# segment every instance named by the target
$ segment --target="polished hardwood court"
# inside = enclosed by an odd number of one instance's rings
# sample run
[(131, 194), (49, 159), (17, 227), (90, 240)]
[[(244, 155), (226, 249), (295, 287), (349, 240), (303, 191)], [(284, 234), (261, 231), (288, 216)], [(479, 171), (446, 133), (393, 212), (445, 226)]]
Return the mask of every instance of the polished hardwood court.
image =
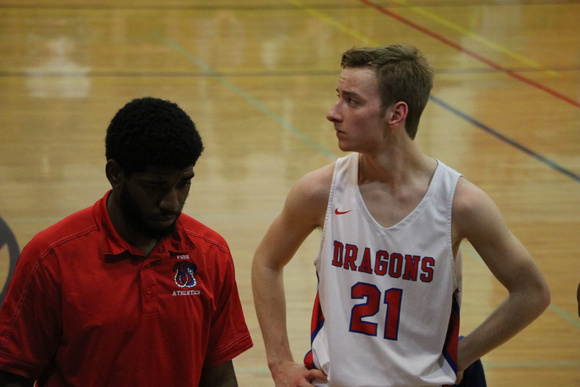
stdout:
[[(580, 277), (580, 1), (564, 0), (169, 0), (0, 0), (0, 285), (5, 283), (12, 259), (34, 234), (73, 212), (93, 204), (109, 187), (104, 172), (104, 133), (115, 112), (133, 97), (154, 96), (175, 101), (195, 120), (207, 147), (198, 164), (185, 211), (223, 234), (231, 246), (245, 315), (256, 346), (234, 360), (240, 386), (273, 386), (253, 305), (249, 271), (255, 248), (282, 205), (288, 190), (302, 175), (341, 156), (332, 127), (324, 116), (334, 102), (341, 53), (352, 46), (404, 43), (420, 47), (437, 70), (432, 98), (424, 113), (416, 140), (423, 151), (441, 160), (485, 190), (498, 205), (513, 233), (527, 246), (549, 282), (553, 300), (548, 310), (519, 336), (482, 358), (490, 387), (580, 386), (580, 319), (577, 314), (576, 290)], [(310, 315), (317, 284), (313, 263), (319, 247), (319, 232), (312, 233), (285, 271), (289, 332), (295, 359), (301, 359), (309, 346)], [(464, 246), (461, 334), (466, 334), (486, 318), (507, 294), (467, 242)]]

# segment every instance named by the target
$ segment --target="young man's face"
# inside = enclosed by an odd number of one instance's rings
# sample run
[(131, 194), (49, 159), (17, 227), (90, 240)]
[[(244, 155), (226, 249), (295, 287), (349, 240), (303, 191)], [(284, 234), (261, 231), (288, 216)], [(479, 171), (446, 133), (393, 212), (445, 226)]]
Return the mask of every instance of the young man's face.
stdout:
[(339, 148), (344, 151), (368, 151), (379, 144), (383, 138), (385, 125), (384, 114), (381, 109), (377, 78), (374, 70), (367, 68), (345, 68), (341, 72), (337, 86), (337, 92), (338, 100), (327, 114), (327, 119), (333, 123), (339, 143)]
[(132, 228), (143, 235), (152, 238), (160, 238), (169, 234), (175, 229), (175, 224), (181, 213), (190, 189), (191, 181), (194, 175), (192, 166), (180, 170), (161, 168), (148, 167), (145, 172), (134, 172), (129, 179), (124, 178), (120, 189), (120, 204), (123, 217)]

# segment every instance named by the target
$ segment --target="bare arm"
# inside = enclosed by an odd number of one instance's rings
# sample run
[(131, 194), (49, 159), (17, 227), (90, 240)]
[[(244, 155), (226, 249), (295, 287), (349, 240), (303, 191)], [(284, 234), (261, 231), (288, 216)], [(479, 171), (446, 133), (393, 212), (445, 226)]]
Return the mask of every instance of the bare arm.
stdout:
[(499, 210), (488, 195), (463, 178), (458, 182), (453, 207), (453, 222), (454, 242), (457, 247), (463, 238), (469, 240), (497, 280), (506, 288), (509, 293), (507, 297), (482, 324), (460, 341), (458, 353), (458, 369), (463, 370), (474, 361), (507, 341), (535, 320), (550, 304), (550, 292), (545, 279), (528, 251), (523, 245), (509, 230)]
[(316, 378), (324, 378), (324, 374), (317, 370), (308, 370), (302, 365), (294, 362), (290, 349), (287, 332), (285, 295), (283, 281), (283, 268), (292, 258), (302, 243), (315, 228), (323, 225), (333, 168), (333, 165), (311, 173), (300, 180), (288, 195), (282, 213), (275, 219), (258, 247), (254, 257), (252, 269), (252, 281), (256, 310), (265, 344), (269, 367), (277, 386), (310, 386), (309, 382)]

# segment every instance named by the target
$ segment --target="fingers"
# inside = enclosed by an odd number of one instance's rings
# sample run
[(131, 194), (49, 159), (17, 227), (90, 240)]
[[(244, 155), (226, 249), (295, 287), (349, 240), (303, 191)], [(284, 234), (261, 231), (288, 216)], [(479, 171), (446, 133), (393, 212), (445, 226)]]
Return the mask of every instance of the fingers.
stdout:
[(320, 370), (316, 369), (311, 369), (313, 370), (309, 370), (307, 379), (308, 378), (311, 381), (315, 379), (318, 379), (326, 381), (327, 380), (327, 376)]
[(276, 387), (316, 387), (311, 383), (314, 381), (325, 383), (327, 379), (326, 375), (321, 370), (315, 369), (307, 369), (303, 364), (295, 363), (291, 361), (287, 361), (279, 364), (271, 369), (272, 374)]
[[(315, 380), (321, 382), (325, 383), (327, 381), (327, 377), (325, 373), (320, 370), (316, 369), (311, 369), (304, 375), (307, 381), (311, 383)], [(313, 384), (307, 384), (304, 386), (313, 386)]]

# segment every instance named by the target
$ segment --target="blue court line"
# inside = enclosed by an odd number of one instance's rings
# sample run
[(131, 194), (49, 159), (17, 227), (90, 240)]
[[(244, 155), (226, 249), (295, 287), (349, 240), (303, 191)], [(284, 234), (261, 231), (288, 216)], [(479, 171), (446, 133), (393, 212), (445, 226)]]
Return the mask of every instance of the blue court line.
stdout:
[[(336, 156), (311, 139), (299, 130), (266, 107), (258, 100), (219, 74), (204, 62), (167, 37), (154, 33), (159, 39), (201, 68), (205, 72), (212, 76), (254, 106), (260, 111), (279, 124), (285, 129), (333, 161)], [(431, 96), (430, 100), (473, 125), (483, 130), (519, 150), (533, 157), (557, 171), (580, 182), (579, 176), (509, 138), (451, 106), (435, 96)], [(565, 367), (577, 367), (580, 363), (576, 362), (561, 362), (497, 363), (486, 363), (485, 367), (552, 367), (556, 366)], [(552, 303), (548, 309), (580, 330), (580, 322), (560, 307)], [(470, 256), (484, 264), (480, 257), (470, 245), (469, 248)], [(265, 373), (264, 369), (248, 369), (239, 371), (250, 373)]]
[[(336, 155), (326, 149), (288, 122), (269, 109), (257, 99), (252, 96), (234, 84), (218, 73), (211, 67), (189, 52), (176, 42), (157, 32), (154, 32), (155, 37), (163, 42), (189, 60), (194, 63), (204, 72), (219, 81), (278, 124), (283, 128), (331, 160), (336, 160)], [(555, 162), (526, 147), (462, 112), (432, 94), (430, 99), (435, 103), (471, 124), (479, 128), (517, 149), (533, 157), (556, 171), (565, 175), (580, 183), (580, 175), (577, 174), (561, 166)]]
[[(318, 144), (292, 125), (266, 107), (258, 100), (220, 75), (208, 65), (187, 51), (177, 43), (168, 38), (156, 33), (157, 37), (178, 52), (190, 60), (198, 66), (205, 72), (214, 77), (243, 98), (295, 136), (307, 143), (307, 144), (332, 160), (336, 159), (335, 155)], [(429, 98), (435, 103), (473, 125), (496, 137), (500, 140), (533, 157), (557, 171), (579, 182), (580, 182), (580, 176), (560, 166), (556, 163), (537, 153), (531, 150), (462, 112), (435, 96)], [(547, 308), (572, 325), (580, 330), (580, 321), (553, 303)], [(471, 256), (483, 262), (473, 248), (468, 248)]]
[[(187, 51), (177, 43), (166, 37), (156, 32), (155, 36), (176, 51), (197, 65), (205, 72), (213, 76), (223, 84), (236, 93), (274, 121), (278, 123), (286, 130), (305, 142), (310, 146), (326, 156), (331, 160), (335, 160), (336, 156), (311, 139), (299, 130), (263, 105), (260, 101), (226, 79), (201, 60)], [(579, 176), (531, 150), (501, 134), (495, 130), (489, 127), (458, 110), (435, 96), (431, 96), (432, 101), (475, 126), (483, 130), (514, 147), (535, 158), (554, 169), (580, 182), (580, 176)], [(574, 326), (580, 329), (580, 321), (569, 314), (558, 306), (551, 304), (548, 308)], [(474, 249), (469, 246), (467, 249), (472, 257), (483, 262)]]
[(450, 105), (439, 98), (432, 95), (430, 98), (433, 102), (437, 104), (475, 126), (483, 130), (519, 150), (533, 157), (555, 170), (579, 182), (580, 182), (580, 175), (577, 174), (561, 166), (555, 162), (533, 151), (514, 140), (511, 139), (488, 126), (478, 121)]

